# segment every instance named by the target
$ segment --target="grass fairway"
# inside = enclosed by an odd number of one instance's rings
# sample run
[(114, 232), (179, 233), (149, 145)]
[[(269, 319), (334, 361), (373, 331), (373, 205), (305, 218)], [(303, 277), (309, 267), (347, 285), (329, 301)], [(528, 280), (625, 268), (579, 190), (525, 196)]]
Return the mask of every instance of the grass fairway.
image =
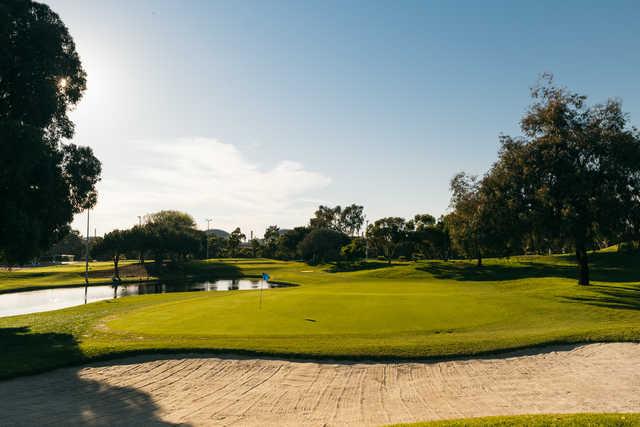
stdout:
[[(82, 261), (69, 264), (40, 267), (17, 268), (10, 271), (0, 269), (0, 293), (62, 286), (84, 285), (84, 277), (85, 265)], [(113, 262), (91, 262), (89, 266), (89, 283), (93, 285), (99, 284), (110, 283), (113, 270)], [(143, 279), (147, 278), (139, 274), (139, 269), (129, 272), (129, 267), (137, 265), (136, 261), (122, 261), (119, 266), (123, 269), (122, 280)]]
[(326, 267), (311, 267), (301, 263), (264, 260), (213, 260), (190, 265), (191, 273), (224, 276), (257, 275), (266, 270), (275, 281), (298, 283), (298, 287), (264, 290), (261, 310), (258, 291), (184, 293), (137, 296), (45, 313), (0, 318), (0, 342), (5, 350), (0, 355), (0, 375), (5, 377), (125, 352), (197, 350), (232, 351), (266, 354), (353, 358), (417, 358), (471, 355), (555, 343), (640, 340), (640, 257), (614, 253), (594, 254), (594, 284), (588, 288), (576, 285), (574, 261), (568, 257), (525, 257), (508, 260), (488, 260), (480, 271), (470, 262), (426, 262), (394, 264), (370, 263), (365, 270), (333, 273)]
[(582, 427), (586, 426), (593, 427), (618, 427), (635, 426), (640, 425), (640, 414), (555, 414), (553, 415), (531, 415), (472, 418), (456, 420), (428, 422), (411, 424), (399, 424), (394, 427), (498, 427), (514, 426), (535, 427)]

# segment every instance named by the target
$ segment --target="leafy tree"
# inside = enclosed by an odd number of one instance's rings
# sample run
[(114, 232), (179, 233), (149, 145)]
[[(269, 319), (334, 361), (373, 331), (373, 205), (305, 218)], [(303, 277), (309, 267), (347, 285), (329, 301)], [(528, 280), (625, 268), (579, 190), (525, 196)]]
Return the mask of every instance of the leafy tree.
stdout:
[(342, 246), (340, 253), (341, 259), (350, 263), (354, 263), (362, 260), (365, 256), (365, 250), (366, 244), (364, 239), (360, 237), (355, 237), (357, 238), (353, 238), (349, 244)]
[(214, 258), (220, 257), (223, 251), (225, 243), (225, 239), (218, 237), (214, 235), (211, 235), (206, 238), (207, 243), (209, 246), (209, 257)]
[(380, 219), (369, 225), (367, 232), (367, 237), (375, 248), (382, 254), (386, 260), (390, 263), (400, 245), (407, 242), (408, 233), (407, 224), (403, 218), (397, 217), (389, 217)]
[(106, 233), (101, 241), (94, 247), (93, 252), (94, 256), (108, 256), (112, 261), (114, 265), (114, 278), (117, 282), (121, 282), (119, 271), (119, 262), (123, 254), (129, 250), (132, 242), (130, 238), (130, 231), (113, 230), (112, 232)]
[(348, 206), (347, 206), (340, 212), (339, 227), (340, 230), (350, 236), (356, 236), (360, 231), (364, 223), (364, 210), (363, 206), (353, 204)]
[(229, 236), (227, 242), (227, 246), (229, 253), (230, 257), (235, 257), (242, 241), (246, 240), (246, 236), (242, 233), (240, 228), (238, 226)]
[(172, 210), (165, 210), (155, 213), (145, 215), (145, 223), (177, 229), (183, 228), (190, 229), (194, 229), (196, 225), (195, 221), (191, 215), (183, 212)]
[(76, 259), (80, 259), (85, 251), (85, 240), (80, 235), (79, 231), (75, 230), (72, 230), (60, 240), (51, 246), (45, 253), (45, 255), (53, 258), (59, 255), (66, 254), (74, 255)]
[(255, 238), (254, 238), (250, 240), (251, 250), (252, 256), (253, 258), (265, 256), (264, 253), (264, 247), (261, 243), (259, 239)]
[(449, 255), (448, 247), (449, 239), (448, 235), (445, 231), (443, 221), (437, 221), (432, 215), (426, 214), (416, 214), (413, 219), (409, 221), (408, 229), (410, 230), (409, 234), (409, 238), (424, 257), (430, 259), (439, 257), (440, 258), (447, 259)]
[(201, 251), (204, 238), (204, 232), (195, 229), (196, 224), (192, 217), (185, 213), (177, 211), (166, 210), (151, 214), (145, 216), (145, 239), (151, 250), (157, 263), (160, 263), (167, 255), (173, 262), (182, 261), (189, 257), (197, 256)]
[(286, 259), (299, 259), (300, 255), (299, 250), (299, 245), (310, 232), (312, 230), (308, 227), (295, 227), (294, 229), (286, 231), (280, 238), (278, 246), (278, 257)]
[(316, 211), (310, 221), (310, 228), (315, 229), (319, 229), (323, 228), (337, 230), (339, 229), (340, 223), (341, 207), (337, 206), (333, 208), (326, 206), (321, 205)]
[(72, 38), (60, 17), (43, 4), (25, 0), (0, 3), (0, 201), (0, 257), (10, 264), (25, 262), (61, 239), (68, 231), (68, 225), (75, 214), (94, 205), (97, 198), (95, 187), (101, 172), (100, 162), (94, 157), (91, 149), (60, 142), (73, 136), (74, 126), (66, 113), (80, 101), (86, 87), (86, 75), (83, 69)]
[(274, 257), (276, 253), (280, 236), (280, 228), (276, 225), (272, 225), (266, 228), (264, 235), (264, 239), (263, 256), (270, 258)]
[(542, 239), (560, 239), (570, 243), (575, 249), (581, 286), (589, 284), (589, 269), (588, 250), (594, 247), (603, 236), (612, 239), (623, 234), (638, 221), (637, 213), (640, 208), (640, 135), (637, 129), (627, 126), (628, 117), (617, 100), (610, 100), (603, 104), (586, 106), (586, 97), (554, 85), (551, 76), (543, 76), (541, 83), (532, 89), (533, 103), (521, 122), (523, 136), (519, 138), (503, 137), (499, 158), (488, 175), (492, 185), (486, 185), (495, 196), (492, 206), (508, 206), (512, 214), (502, 218), (502, 222), (518, 222), (520, 231), (529, 229)]
[(308, 233), (299, 245), (300, 252), (304, 260), (312, 264), (315, 264), (339, 260), (341, 247), (350, 242), (349, 239), (345, 234), (338, 231), (326, 228), (319, 229), (315, 229)]
[(480, 182), (476, 176), (471, 176), (461, 172), (454, 176), (451, 182), (450, 186), (452, 193), (451, 205), (453, 211), (449, 218), (450, 231), (452, 240), (458, 251), (468, 257), (476, 257), (478, 266), (482, 266), (484, 236), (483, 231), (483, 222), (485, 207), (483, 204), (482, 194), (479, 190), (480, 186)]

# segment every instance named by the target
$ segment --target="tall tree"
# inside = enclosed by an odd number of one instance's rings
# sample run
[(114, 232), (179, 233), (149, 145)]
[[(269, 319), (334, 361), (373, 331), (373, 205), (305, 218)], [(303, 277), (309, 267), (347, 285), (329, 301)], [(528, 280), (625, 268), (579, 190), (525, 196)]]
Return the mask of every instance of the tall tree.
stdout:
[(610, 100), (603, 104), (586, 106), (586, 97), (554, 85), (551, 76), (547, 75), (532, 91), (533, 102), (521, 123), (523, 136), (519, 138), (503, 137), (499, 158), (488, 175), (496, 206), (508, 206), (512, 213), (503, 218), (503, 222), (519, 222), (521, 230), (530, 229), (542, 238), (564, 240), (574, 246), (578, 263), (579, 281), (581, 285), (589, 285), (589, 267), (588, 252), (602, 237), (619, 236), (634, 222), (640, 205), (640, 135), (637, 129), (628, 126), (628, 117), (622, 110), (620, 100)]
[(340, 230), (350, 236), (356, 236), (360, 231), (364, 223), (364, 210), (363, 206), (352, 204), (351, 205), (344, 207), (340, 213), (340, 221), (339, 219), (340, 226)]
[(320, 205), (314, 214), (314, 216), (310, 221), (310, 228), (315, 229), (325, 228), (329, 229), (338, 230), (340, 225), (340, 216), (342, 210), (340, 206), (332, 207)]
[(86, 75), (83, 69), (72, 38), (60, 17), (45, 5), (27, 0), (0, 2), (0, 201), (0, 257), (10, 264), (25, 262), (47, 248), (69, 231), (68, 225), (75, 214), (93, 206), (97, 200), (95, 186), (100, 176), (101, 166), (89, 147), (78, 147), (72, 144), (63, 145), (61, 140), (73, 137), (74, 127), (67, 114), (80, 100), (86, 87)]
[(469, 257), (473, 257), (477, 259), (477, 265), (482, 266), (484, 236), (483, 231), (483, 213), (484, 209), (482, 196), (479, 190), (480, 183), (476, 176), (471, 176), (461, 172), (454, 176), (451, 182), (450, 187), (452, 192), (451, 205), (453, 211), (449, 216), (449, 225), (452, 240), (456, 246), (458, 251)]
[(280, 228), (276, 225), (271, 225), (265, 230), (264, 237), (264, 241), (263, 256), (268, 258), (272, 258), (275, 256), (280, 236)]
[(246, 238), (245, 234), (242, 233), (240, 228), (238, 226), (229, 236), (227, 243), (228, 250), (231, 257), (236, 257), (238, 249), (242, 241), (244, 241)]

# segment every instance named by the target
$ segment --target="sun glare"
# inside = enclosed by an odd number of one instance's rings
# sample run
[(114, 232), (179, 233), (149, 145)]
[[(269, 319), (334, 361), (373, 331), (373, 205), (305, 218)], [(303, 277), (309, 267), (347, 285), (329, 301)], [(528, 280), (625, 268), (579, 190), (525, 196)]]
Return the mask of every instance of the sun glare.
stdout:
[(68, 82), (66, 78), (61, 78), (58, 83), (59, 88), (63, 89), (67, 87)]

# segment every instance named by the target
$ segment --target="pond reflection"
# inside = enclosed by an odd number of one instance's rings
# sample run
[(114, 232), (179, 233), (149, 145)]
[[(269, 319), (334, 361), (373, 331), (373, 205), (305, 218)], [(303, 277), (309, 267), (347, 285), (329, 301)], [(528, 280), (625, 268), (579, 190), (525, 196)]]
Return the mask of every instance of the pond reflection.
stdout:
[[(205, 291), (220, 291), (253, 290), (281, 287), (286, 285), (270, 283), (256, 279), (222, 279), (209, 281), (126, 284), (117, 286), (117, 290), (111, 285), (90, 286), (87, 290), (87, 302), (92, 302), (109, 299), (138, 295), (178, 292)], [(84, 304), (84, 286), (77, 287), (46, 289), (12, 293), (0, 294), (0, 317), (54, 310)]]

